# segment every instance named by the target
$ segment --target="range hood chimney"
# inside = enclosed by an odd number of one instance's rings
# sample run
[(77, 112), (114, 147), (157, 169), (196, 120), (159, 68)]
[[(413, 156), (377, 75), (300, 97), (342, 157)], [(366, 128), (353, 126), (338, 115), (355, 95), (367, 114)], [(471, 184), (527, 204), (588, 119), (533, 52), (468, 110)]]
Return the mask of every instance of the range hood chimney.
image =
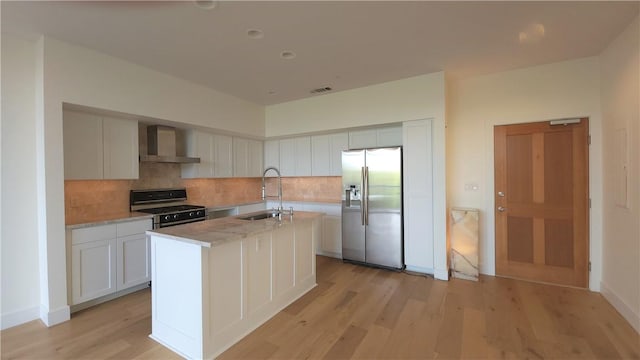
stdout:
[(181, 163), (200, 163), (200, 158), (186, 157), (176, 155), (176, 137), (175, 128), (167, 126), (157, 125), (147, 126), (147, 135), (148, 155), (144, 155), (140, 156), (140, 161), (145, 162)]

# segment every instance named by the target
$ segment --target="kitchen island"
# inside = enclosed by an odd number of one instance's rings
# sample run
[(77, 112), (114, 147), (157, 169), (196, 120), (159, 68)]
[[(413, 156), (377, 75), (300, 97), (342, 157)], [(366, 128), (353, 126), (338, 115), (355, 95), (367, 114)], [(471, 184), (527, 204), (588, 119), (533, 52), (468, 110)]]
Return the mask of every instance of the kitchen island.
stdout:
[(152, 338), (186, 358), (209, 359), (214, 358), (294, 301), (316, 286), (315, 261), (315, 242), (320, 239), (322, 213), (296, 212), (294, 216), (283, 215), (282, 219), (242, 220), (246, 215), (204, 221), (179, 226), (147, 231), (151, 241), (152, 285)]

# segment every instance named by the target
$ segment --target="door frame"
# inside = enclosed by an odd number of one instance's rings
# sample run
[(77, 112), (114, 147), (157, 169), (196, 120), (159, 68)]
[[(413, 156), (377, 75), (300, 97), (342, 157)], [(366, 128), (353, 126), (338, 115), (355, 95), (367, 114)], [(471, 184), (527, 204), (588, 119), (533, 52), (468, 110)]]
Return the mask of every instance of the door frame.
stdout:
[[(593, 132), (592, 129), (598, 129), (602, 125), (600, 116), (581, 115), (544, 119), (536, 118), (518, 119), (510, 118), (486, 120), (484, 124), (485, 142), (485, 170), (484, 178), (487, 189), (485, 193), (487, 197), (484, 202), (485, 206), (482, 210), (484, 218), (481, 222), (481, 230), (480, 272), (495, 276), (496, 261), (495, 254), (496, 247), (495, 234), (495, 191), (494, 126), (503, 125), (514, 125), (535, 122), (546, 122), (554, 120), (582, 118), (587, 118), (589, 122), (589, 131), (590, 143), (588, 151), (588, 192), (591, 203), (588, 218), (588, 250), (591, 267), (589, 274), (588, 288), (592, 291), (600, 291), (600, 284), (602, 277), (602, 261), (600, 257), (594, 255), (602, 254), (602, 189), (597, 187), (593, 184), (602, 184), (602, 172), (601, 155), (602, 151), (601, 132)], [(482, 239), (486, 239), (485, 244), (482, 244)]]

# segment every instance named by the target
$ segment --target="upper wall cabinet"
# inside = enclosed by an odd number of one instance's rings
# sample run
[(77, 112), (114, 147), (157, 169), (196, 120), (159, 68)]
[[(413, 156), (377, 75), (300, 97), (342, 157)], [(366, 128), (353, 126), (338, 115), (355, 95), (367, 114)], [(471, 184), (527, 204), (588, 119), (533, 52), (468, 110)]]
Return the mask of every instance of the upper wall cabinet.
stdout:
[(336, 133), (338, 134), (320, 135), (312, 136), (311, 139), (312, 161), (312, 176), (341, 176), (342, 159), (341, 155), (343, 150), (348, 149), (349, 141), (348, 133)]
[[(280, 169), (280, 147), (279, 140), (268, 140), (264, 142), (264, 168), (273, 167)], [(271, 177), (276, 176), (275, 172), (270, 171), (270, 172), (264, 176)]]
[(283, 139), (279, 141), (279, 159), (280, 171), (282, 176), (311, 176), (311, 144), (310, 137), (305, 136), (288, 139)]
[(263, 142), (258, 140), (233, 137), (233, 152), (234, 164), (233, 168), (234, 176), (239, 177), (261, 177), (263, 168)]
[(102, 116), (88, 113), (65, 110), (63, 114), (64, 163), (65, 179), (70, 180), (103, 179), (137, 179), (139, 170), (138, 161), (138, 126), (136, 121)]
[(349, 149), (374, 148), (379, 147), (402, 146), (403, 142), (402, 126), (394, 126), (392, 127), (388, 127), (373, 129), (350, 131), (349, 134)]
[(182, 165), (182, 178), (201, 178), (224, 177), (229, 177), (233, 176), (233, 138), (229, 136), (208, 133), (196, 130), (188, 130), (185, 138), (188, 157), (199, 157), (201, 161), (200, 163)]

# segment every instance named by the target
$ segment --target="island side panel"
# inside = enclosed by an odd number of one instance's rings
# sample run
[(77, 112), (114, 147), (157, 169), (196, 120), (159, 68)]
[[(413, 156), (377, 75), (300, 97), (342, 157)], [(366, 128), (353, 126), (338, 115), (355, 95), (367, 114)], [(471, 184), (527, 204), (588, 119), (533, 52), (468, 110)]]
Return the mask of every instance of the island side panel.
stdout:
[(203, 358), (203, 299), (202, 295), (203, 275), (203, 248), (198, 245), (166, 238), (159, 236), (151, 235), (152, 277), (152, 338), (184, 357), (189, 358)]

